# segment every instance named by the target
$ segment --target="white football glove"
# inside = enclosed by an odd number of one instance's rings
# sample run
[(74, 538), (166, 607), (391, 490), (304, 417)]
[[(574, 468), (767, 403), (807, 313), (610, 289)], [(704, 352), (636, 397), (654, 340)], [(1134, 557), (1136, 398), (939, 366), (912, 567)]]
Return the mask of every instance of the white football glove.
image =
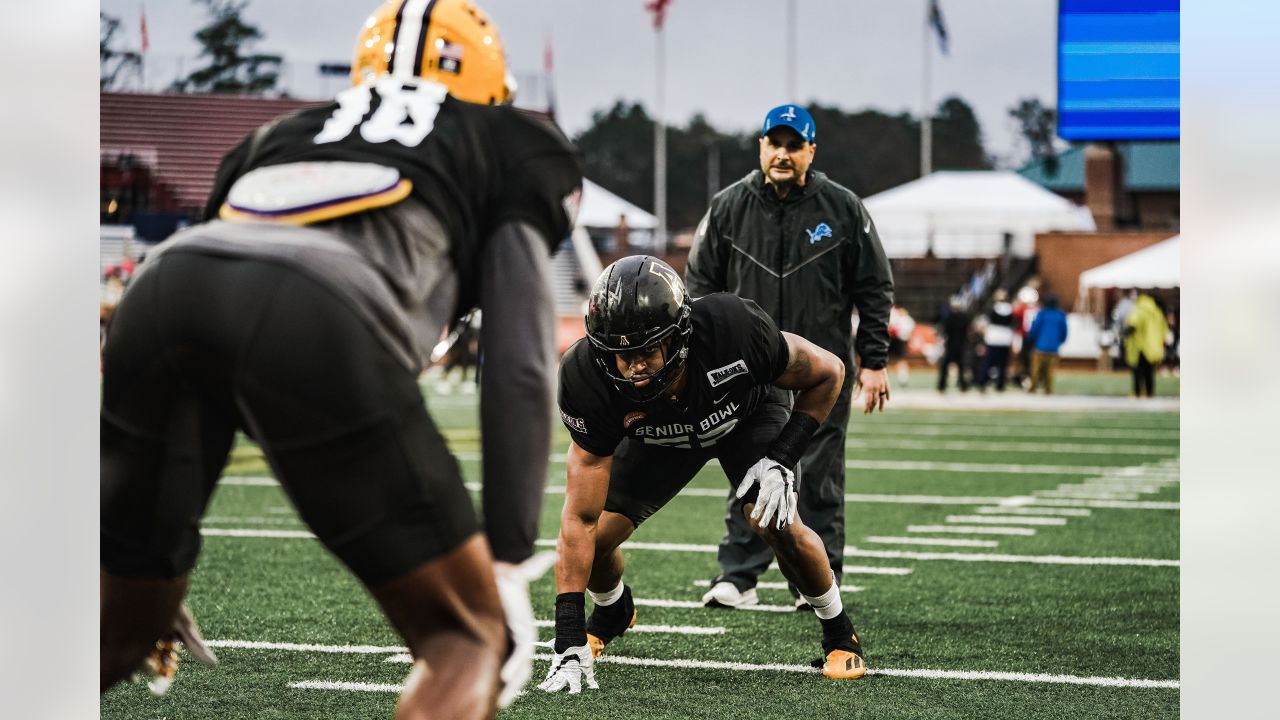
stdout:
[(495, 577), (513, 646), (511, 653), (502, 667), (500, 674), (501, 687), (498, 699), (498, 708), (506, 708), (520, 693), (531, 675), (534, 647), (537, 641), (537, 631), (527, 585), (543, 575), (556, 561), (556, 552), (542, 552), (534, 555), (518, 565), (504, 562), (494, 562)]
[[(579, 694), (582, 689), (582, 681), (585, 677), (587, 689), (599, 689), (593, 670), (593, 652), (588, 644), (566, 648), (565, 653), (554, 653), (547, 676), (538, 687), (545, 692), (554, 693), (568, 687), (570, 694)], [(554, 647), (554, 640), (545, 644)]]
[(753, 485), (759, 484), (758, 497), (750, 517), (764, 527), (768, 527), (771, 522), (775, 522), (776, 529), (782, 529), (794, 521), (798, 503), (794, 473), (775, 461), (765, 456), (749, 469), (740, 484), (736, 494), (739, 499), (747, 495)]

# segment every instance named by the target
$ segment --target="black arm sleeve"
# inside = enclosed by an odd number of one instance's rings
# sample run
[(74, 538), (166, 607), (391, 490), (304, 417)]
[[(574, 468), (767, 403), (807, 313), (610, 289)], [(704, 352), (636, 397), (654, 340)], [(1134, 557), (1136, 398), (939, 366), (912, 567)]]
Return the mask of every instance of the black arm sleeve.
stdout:
[(691, 297), (700, 297), (714, 293), (726, 291), (727, 259), (723, 254), (723, 245), (713, 218), (713, 209), (709, 209), (697, 227), (690, 252), (685, 275), (686, 287)]
[(481, 424), (483, 448), (483, 476), (482, 508), (486, 531), (495, 559), (516, 564), (532, 556), (545, 485), (551, 441), (554, 356), (554, 319), (547, 242), (527, 224), (509, 223), (500, 226), (486, 244), (482, 259), (481, 304), (483, 311), (481, 331), (484, 365), (481, 377)]
[(888, 320), (893, 301), (894, 287), (891, 268), (869, 213), (860, 201), (855, 200), (854, 216), (859, 228), (859, 245), (851, 271), (852, 275), (853, 301), (859, 313), (859, 326), (855, 342), (855, 348), (860, 357), (861, 367), (876, 370), (885, 368), (889, 345)]

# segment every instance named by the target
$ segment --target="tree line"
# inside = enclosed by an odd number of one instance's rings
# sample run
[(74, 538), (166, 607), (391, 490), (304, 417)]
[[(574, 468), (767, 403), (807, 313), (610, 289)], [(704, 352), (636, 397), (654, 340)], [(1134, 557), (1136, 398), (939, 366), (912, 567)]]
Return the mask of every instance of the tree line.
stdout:
[[(815, 167), (863, 198), (917, 178), (920, 165), (920, 119), (907, 113), (889, 114), (872, 109), (849, 112), (834, 106), (814, 103), (807, 106), (821, 130)], [(731, 184), (758, 166), (757, 134), (720, 131), (699, 114), (683, 126), (668, 126), (668, 226), (675, 229), (695, 226), (714, 192)], [(209, 23), (195, 32), (205, 64), (173, 83), (169, 91), (256, 94), (276, 93), (282, 56), (250, 51), (263, 34), (241, 16), (249, 0), (191, 0), (207, 9)], [(573, 138), (583, 152), (587, 177), (642, 208), (654, 209), (654, 121), (641, 103), (618, 100), (609, 108), (594, 112), (591, 126)], [(937, 104), (932, 120), (934, 168), (938, 170), (989, 170), (993, 163), (984, 149), (980, 125), (969, 103), (954, 95)], [(1035, 98), (1022, 98), (1007, 111), (1019, 126), (1032, 158), (1043, 159), (1053, 172), (1056, 113)], [(110, 90), (141, 65), (140, 53), (116, 48), (119, 19), (100, 12), (100, 83), (103, 90)]]

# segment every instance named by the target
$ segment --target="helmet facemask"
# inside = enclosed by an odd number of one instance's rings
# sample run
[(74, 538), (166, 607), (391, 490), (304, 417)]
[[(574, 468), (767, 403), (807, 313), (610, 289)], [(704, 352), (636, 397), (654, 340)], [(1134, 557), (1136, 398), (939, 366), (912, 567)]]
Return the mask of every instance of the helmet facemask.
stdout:
[[(688, 294), (678, 274), (664, 262), (652, 256), (628, 256), (613, 263), (601, 273), (592, 290), (585, 319), (586, 330), (596, 363), (624, 397), (636, 402), (646, 402), (660, 396), (680, 377), (688, 352), (688, 341), (692, 331), (692, 310)], [(627, 378), (618, 365), (617, 355), (651, 351), (661, 347), (663, 367), (649, 375)]]
[[(661, 329), (646, 342), (638, 347), (625, 336), (621, 336), (628, 344), (614, 343), (606, 344), (589, 335), (595, 360), (598, 365), (622, 395), (631, 401), (644, 403), (657, 398), (669, 389), (681, 376), (688, 353), (688, 338), (691, 333), (691, 323), (687, 322), (689, 307), (686, 303), (680, 322)], [(648, 354), (656, 349), (661, 349), (663, 364), (659, 371), (646, 375), (634, 375), (628, 378), (619, 367), (616, 355), (637, 352)], [(641, 388), (636, 385), (644, 380), (650, 381)]]

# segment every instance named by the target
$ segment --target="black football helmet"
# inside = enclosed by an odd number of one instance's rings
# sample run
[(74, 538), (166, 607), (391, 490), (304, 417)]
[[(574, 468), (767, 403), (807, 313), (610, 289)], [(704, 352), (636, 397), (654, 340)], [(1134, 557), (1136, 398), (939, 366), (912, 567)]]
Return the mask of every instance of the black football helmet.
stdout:
[[(652, 256), (629, 256), (614, 262), (603, 271), (593, 287), (585, 320), (587, 335), (599, 367), (626, 398), (639, 402), (646, 402), (659, 396), (678, 378), (688, 354), (688, 341), (692, 328), (690, 299), (679, 275), (666, 263)], [(653, 375), (625, 378), (617, 366), (614, 354), (638, 351), (651, 351), (669, 338), (671, 342), (663, 348), (664, 367)], [(639, 389), (634, 384), (646, 379), (651, 381)]]

